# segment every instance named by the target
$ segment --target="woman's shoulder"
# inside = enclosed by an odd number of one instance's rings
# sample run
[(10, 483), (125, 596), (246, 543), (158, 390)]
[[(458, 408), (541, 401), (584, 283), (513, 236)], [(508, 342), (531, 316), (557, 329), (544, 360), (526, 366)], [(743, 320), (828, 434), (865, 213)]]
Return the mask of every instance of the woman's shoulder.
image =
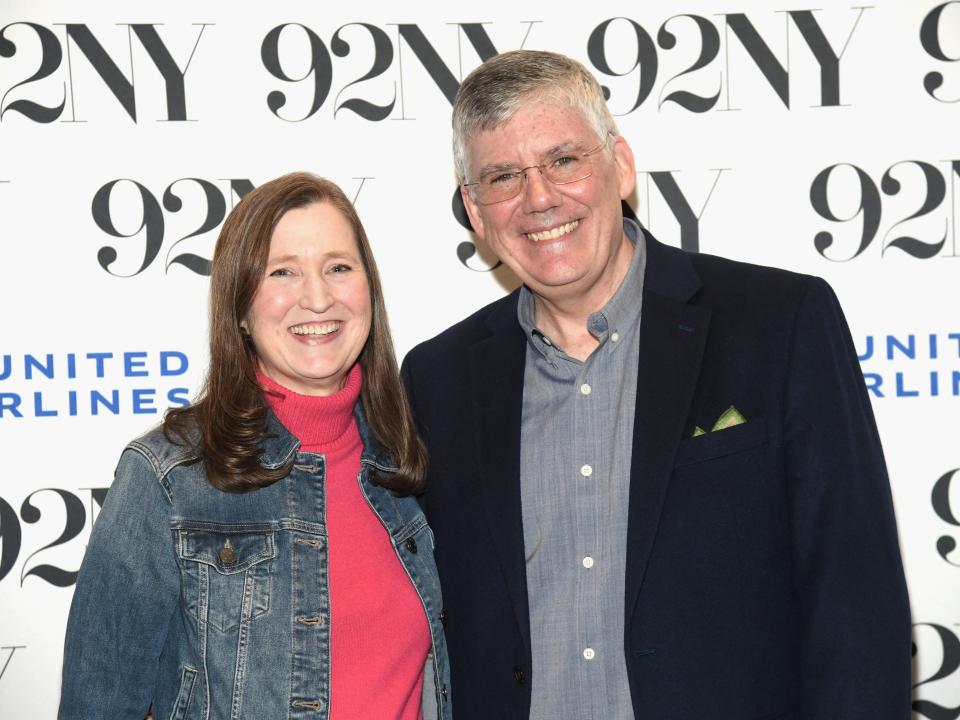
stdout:
[(141, 456), (151, 464), (159, 477), (165, 476), (175, 466), (195, 462), (200, 458), (197, 449), (201, 435), (198, 427), (192, 421), (183, 429), (174, 430), (163, 424), (155, 426), (127, 444), (124, 453), (132, 452)]

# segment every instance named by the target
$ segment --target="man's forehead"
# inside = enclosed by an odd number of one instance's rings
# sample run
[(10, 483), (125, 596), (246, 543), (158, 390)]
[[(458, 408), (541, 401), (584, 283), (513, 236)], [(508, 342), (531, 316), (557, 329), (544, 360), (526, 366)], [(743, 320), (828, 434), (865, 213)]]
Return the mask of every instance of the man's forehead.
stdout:
[[(496, 126), (476, 131), (470, 138), (469, 151), (476, 163), (487, 164), (502, 164), (517, 160), (520, 155), (542, 157), (561, 152), (581, 149), (595, 139), (595, 132), (579, 111), (568, 106), (559, 106), (537, 102), (536, 106), (525, 106), (509, 118)], [(536, 112), (537, 118), (531, 117)]]

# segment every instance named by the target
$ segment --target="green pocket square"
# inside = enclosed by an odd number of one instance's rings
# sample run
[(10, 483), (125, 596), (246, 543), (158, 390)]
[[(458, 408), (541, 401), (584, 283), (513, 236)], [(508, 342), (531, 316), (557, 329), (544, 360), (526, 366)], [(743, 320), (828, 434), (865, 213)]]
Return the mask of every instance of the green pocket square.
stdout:
[[(745, 423), (747, 419), (732, 405), (724, 411), (711, 428), (710, 432), (714, 432)], [(696, 437), (701, 435), (708, 434), (698, 424), (694, 429), (692, 437)]]
[(713, 426), (711, 432), (717, 431), (747, 422), (746, 419), (732, 404), (728, 409), (724, 411)]

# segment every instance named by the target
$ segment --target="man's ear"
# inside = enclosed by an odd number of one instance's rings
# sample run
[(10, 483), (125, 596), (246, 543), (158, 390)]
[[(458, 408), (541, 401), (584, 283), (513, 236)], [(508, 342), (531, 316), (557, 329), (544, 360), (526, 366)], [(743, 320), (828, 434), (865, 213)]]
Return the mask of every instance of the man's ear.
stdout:
[(473, 199), (467, 187), (462, 185), (459, 187), (463, 203), (474, 231), (480, 238), (484, 238), (484, 233), (483, 222), (480, 211), (480, 207)]
[(636, 183), (636, 173), (633, 153), (626, 139), (619, 135), (614, 137), (613, 156), (617, 174), (621, 199), (626, 199), (634, 190)]

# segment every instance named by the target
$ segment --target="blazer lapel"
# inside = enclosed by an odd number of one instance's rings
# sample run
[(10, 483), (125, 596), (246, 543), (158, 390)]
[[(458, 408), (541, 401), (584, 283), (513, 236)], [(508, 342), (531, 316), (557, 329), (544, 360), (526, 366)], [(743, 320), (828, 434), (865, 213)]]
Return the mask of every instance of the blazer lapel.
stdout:
[(689, 257), (679, 251), (662, 245), (647, 234), (648, 257), (644, 288), (640, 335), (638, 379), (632, 457), (627, 542), (627, 559), (625, 609), (628, 627), (640, 590), (658, 527), (660, 515), (672, 472), (673, 458), (682, 435), (699, 374), (709, 324), (710, 310), (686, 304), (701, 286)]
[(481, 495), (494, 544), (524, 642), (529, 650), (530, 636), (520, 489), (520, 438), (526, 343), (516, 315), (516, 300), (498, 306), (488, 322), (492, 332), (491, 336), (473, 346), (470, 358), (473, 400), (477, 422), (475, 429), (476, 449), (481, 468)]

